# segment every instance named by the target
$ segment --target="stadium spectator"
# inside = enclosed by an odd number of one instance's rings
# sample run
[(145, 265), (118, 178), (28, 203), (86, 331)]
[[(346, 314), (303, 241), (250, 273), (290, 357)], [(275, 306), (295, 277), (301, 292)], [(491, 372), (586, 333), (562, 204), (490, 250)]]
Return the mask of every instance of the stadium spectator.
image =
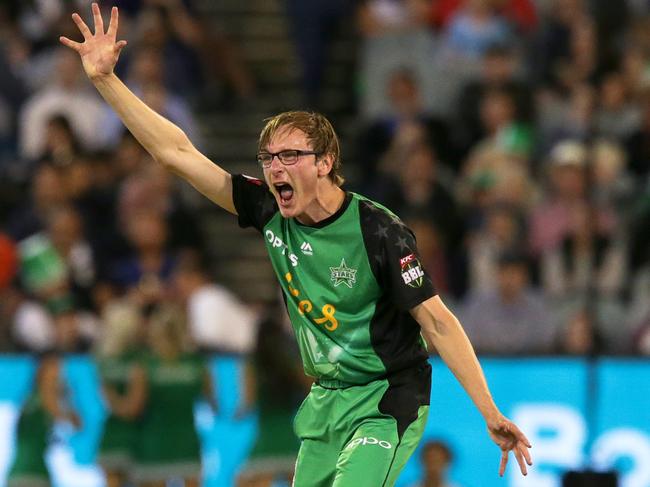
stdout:
[(65, 421), (78, 430), (81, 426), (80, 418), (70, 406), (63, 380), (62, 365), (58, 356), (50, 353), (40, 356), (37, 362), (31, 390), (21, 409), (16, 430), (16, 454), (7, 481), (7, 487), (22, 487), (28, 485), (32, 487), (38, 487), (51, 485), (51, 478), (46, 462), (46, 453), (51, 441), (52, 428), (55, 421)]
[(253, 352), (257, 336), (257, 322), (255, 314), (225, 288), (211, 281), (206, 264), (195, 252), (185, 252), (180, 255), (172, 277), (174, 289), (186, 308), (190, 336), (195, 344), (202, 352), (217, 353), (233, 353), (247, 355)]
[(423, 103), (426, 93), (422, 92), (412, 71), (405, 69), (398, 69), (390, 74), (386, 88), (386, 96), (390, 104), (390, 111), (382, 116), (371, 120), (362, 127), (359, 139), (358, 155), (366, 180), (371, 183), (380, 169), (382, 159), (388, 159), (393, 170), (399, 159), (407, 155), (414, 144), (423, 143), (431, 145), (444, 166), (455, 171), (457, 163), (455, 152), (446, 122), (426, 113)]
[(168, 172), (148, 159), (146, 164), (121, 182), (117, 203), (117, 219), (123, 226), (128, 223), (131, 213), (144, 212), (151, 212), (158, 213), (164, 220), (165, 224), (168, 228), (167, 236), (167, 248), (172, 251), (177, 251), (185, 248), (202, 249), (202, 242), (195, 215), (185, 205), (175, 181)]
[(115, 301), (106, 307), (102, 316), (103, 328), (95, 347), (95, 353), (103, 396), (109, 412), (105, 422), (97, 460), (105, 473), (107, 487), (122, 487), (132, 478), (134, 465), (133, 452), (138, 434), (138, 420), (143, 411), (145, 401), (139, 396), (145, 392), (144, 383), (146, 379), (142, 365), (145, 351), (143, 340), (144, 325), (140, 308), (126, 301)]
[(208, 103), (212, 106), (226, 107), (229, 101), (236, 99), (244, 101), (254, 96), (256, 91), (256, 83), (236, 47), (217, 23), (206, 21), (198, 10), (196, 2), (189, 0), (118, 0), (100, 2), (108, 8), (115, 5), (122, 9), (133, 20), (134, 40), (136, 44), (154, 47), (164, 53), (164, 75), (166, 88), (192, 102)]
[(487, 127), (481, 112), (481, 106), (487, 92), (494, 90), (503, 90), (507, 93), (511, 94), (514, 106), (514, 113), (513, 118), (521, 122), (530, 123), (533, 117), (533, 98), (530, 85), (523, 79), (518, 57), (513, 48), (506, 45), (493, 45), (487, 48), (481, 59), (481, 70), (478, 77), (467, 82), (461, 90), (456, 104), (458, 111), (454, 127), (454, 134), (465, 153), (485, 136)]
[(530, 153), (532, 146), (532, 133), (528, 122), (518, 118), (515, 93), (510, 91), (507, 86), (498, 86), (486, 89), (479, 103), (479, 114), (481, 122), (483, 138), (473, 147), (473, 151), (490, 147), (510, 155), (519, 157), (525, 160)]
[(508, 42), (512, 33), (508, 23), (496, 7), (496, 2), (488, 0), (467, 0), (460, 9), (451, 16), (444, 32), (444, 48), (448, 51), (447, 55), (460, 61), (467, 61), (480, 59), (491, 45), (504, 44)]
[(76, 136), (84, 148), (89, 150), (101, 148), (105, 142), (103, 133), (101, 129), (104, 122), (104, 109), (102, 104), (95, 94), (88, 92), (88, 85), (81, 75), (82, 73), (74, 56), (70, 56), (71, 53), (58, 49), (56, 53), (56, 65), (53, 77), (53, 82), (35, 93), (23, 105), (19, 118), (19, 143), (21, 157), (28, 160), (35, 160), (42, 156), (46, 147), (46, 136), (48, 121), (54, 116), (60, 115), (65, 117), (69, 122)]
[(21, 290), (11, 287), (2, 295), (3, 301), (2, 307), (9, 313), (10, 325), (10, 347), (18, 352), (41, 353), (55, 349), (56, 339), (54, 320), (46, 308), (37, 300), (29, 297)]
[[(543, 199), (532, 209), (530, 241), (531, 249), (535, 255), (540, 255), (545, 251), (555, 247), (565, 238), (570, 230), (571, 224), (570, 217), (572, 208), (584, 206), (587, 202), (588, 181), (587, 162), (588, 153), (585, 145), (574, 141), (562, 141), (555, 146), (548, 157), (547, 172), (549, 179), (549, 185), (543, 195)], [(611, 232), (616, 222), (615, 215), (611, 208), (595, 208), (594, 223), (599, 232), (607, 234)]]
[(481, 227), (490, 208), (496, 205), (509, 205), (525, 213), (534, 205), (536, 192), (535, 183), (531, 176), (530, 172), (521, 157), (493, 148), (488, 145), (483, 147), (479, 146), (470, 155), (466, 161), (461, 174), (457, 181), (457, 197), (464, 210), (465, 224), (467, 231), (471, 232)]
[(45, 142), (42, 153), (39, 158), (50, 160), (56, 166), (63, 167), (74, 162), (80, 155), (81, 149), (78, 141), (68, 119), (62, 115), (55, 115), (48, 120), (45, 135)]
[[(429, 3), (425, 0), (368, 0), (360, 3), (357, 14), (359, 28), (362, 38), (359, 71), (361, 90), (359, 106), (360, 114), (367, 120), (379, 119), (392, 113), (385, 94), (390, 76), (397, 69), (407, 69), (412, 72), (417, 84), (423, 93), (436, 93), (436, 76), (434, 63), (435, 45), (434, 39), (428, 27)], [(422, 100), (424, 113), (431, 113), (436, 103), (442, 103), (432, 97), (425, 96)]]
[(80, 307), (88, 310), (93, 308), (92, 291), (97, 278), (97, 266), (93, 251), (83, 233), (83, 223), (79, 214), (72, 206), (54, 208), (49, 216), (47, 224), (47, 235), (57, 253), (65, 265), (68, 282), (68, 288), (76, 304)]
[(252, 405), (259, 415), (259, 426), (256, 441), (238, 476), (237, 487), (270, 487), (275, 482), (286, 481), (290, 486), (300, 445), (293, 431), (293, 419), (302, 399), (313, 382), (304, 374), (299, 365), (299, 353), (292, 335), (290, 322), (282, 302), (277, 305), (269, 308), (266, 316), (261, 320), (257, 343), (253, 357), (255, 391)]
[[(195, 119), (189, 104), (181, 95), (170, 90), (165, 83), (164, 74), (163, 49), (144, 44), (132, 56), (127, 81), (128, 85), (137, 93), (145, 99), (151, 108), (164, 115), (184, 129), (187, 133), (197, 137), (197, 142), (200, 146), (200, 139)], [(112, 146), (116, 145), (125, 132), (124, 128), (119, 119), (110, 109), (105, 108), (104, 116), (105, 120), (104, 130), (107, 140)]]
[(215, 413), (217, 407), (212, 385), (212, 379), (203, 357), (191, 351), (183, 313), (180, 309), (167, 305), (152, 307), (146, 323), (147, 339), (150, 353), (143, 362), (145, 380), (138, 385), (144, 390), (133, 392), (141, 402), (134, 405), (134, 411), (143, 408), (133, 451), (134, 459), (133, 479), (139, 487), (163, 487), (170, 479), (181, 478), (186, 487), (199, 487), (201, 477), (201, 449), (194, 422), (194, 403), (200, 399), (206, 400)]
[(628, 168), (627, 154), (620, 143), (607, 140), (599, 139), (592, 142), (590, 155), (592, 167), (591, 174), (591, 186), (592, 198), (598, 207), (609, 207), (613, 209), (623, 223), (627, 224), (629, 220), (626, 216), (627, 209), (633, 206), (635, 199), (638, 195), (641, 184), (632, 177)]
[(97, 316), (87, 311), (81, 310), (75, 305), (73, 296), (67, 294), (50, 298), (45, 305), (52, 316), (56, 338), (57, 349), (64, 353), (86, 353), (91, 350), (100, 330), (100, 324)]
[(566, 93), (559, 94), (548, 90), (541, 90), (538, 94), (536, 127), (537, 125), (537, 140), (536, 155), (543, 159), (557, 145), (565, 140), (586, 141), (593, 133), (593, 119), (596, 102), (596, 92), (590, 85), (583, 83), (572, 88)]
[(551, 297), (569, 299), (583, 296), (591, 292), (596, 292), (601, 299), (619, 297), (627, 277), (626, 264), (628, 259), (622, 234), (616, 235), (595, 227), (591, 211), (584, 202), (567, 208), (567, 231), (558, 244), (545, 251), (541, 257), (541, 279), (544, 291)]
[(497, 203), (487, 209), (484, 221), (476, 228), (469, 232), (466, 239), (466, 254), (468, 274), (468, 292), (473, 293), (484, 293), (494, 291), (496, 284), (494, 278), (498, 273), (500, 255), (515, 248), (524, 253), (526, 249), (526, 233), (525, 218), (520, 209), (503, 203)]
[[(549, 10), (542, 16), (542, 22), (533, 51), (531, 67), (536, 74), (535, 78), (540, 83), (556, 88), (566, 86), (567, 76), (571, 76), (574, 80), (584, 82), (593, 74), (597, 63), (596, 55), (598, 47), (594, 37), (593, 24), (590, 20), (587, 4), (584, 0), (551, 0)], [(570, 66), (571, 70), (566, 69)]]
[(597, 134), (605, 138), (623, 141), (628, 139), (639, 130), (641, 122), (641, 107), (634, 102), (630, 95), (630, 88), (621, 72), (611, 72), (604, 76), (599, 88), (598, 98), (599, 104), (594, 117), (594, 129)]
[(393, 196), (387, 199), (401, 216), (417, 213), (425, 213), (429, 215), (430, 221), (438, 231), (440, 238), (440, 243), (445, 254), (451, 256), (461, 240), (462, 225), (460, 219), (461, 212), (454, 198), (444, 169), (441, 165), (436, 153), (428, 144), (416, 144), (401, 160), (401, 167), (397, 166), (396, 161), (385, 161), (386, 165), (384, 169), (388, 177), (392, 177), (397, 181), (398, 185)]
[(529, 263), (526, 257), (514, 250), (500, 255), (495, 289), (487, 292), (480, 292), (468, 296), (462, 306), (460, 314), (469, 336), (478, 352), (494, 354), (538, 354), (556, 352), (557, 327), (548, 311), (548, 304), (540, 293), (530, 287)]
[(166, 244), (168, 239), (168, 227), (160, 212), (152, 209), (135, 210), (129, 215), (124, 223), (126, 236), (131, 248), (130, 254), (113, 263), (109, 279), (119, 292), (130, 294), (140, 303), (155, 303), (162, 299), (176, 264), (176, 258), (174, 254), (168, 251)]
[(569, 317), (564, 327), (560, 332), (560, 349), (562, 353), (573, 355), (581, 355), (585, 356), (597, 352), (597, 343), (593, 321), (590, 314), (584, 309), (581, 309)]
[(454, 459), (451, 449), (445, 442), (438, 440), (429, 440), (421, 446), (420, 457), (420, 461), (423, 471), (423, 475), (421, 481), (411, 485), (410, 487), (458, 487), (448, 481), (448, 471)]
[(69, 198), (65, 191), (64, 182), (60, 171), (50, 164), (44, 163), (36, 169), (30, 181), (30, 198), (19, 205), (9, 214), (6, 226), (7, 233), (17, 242), (44, 230), (49, 212), (56, 207), (69, 202)]

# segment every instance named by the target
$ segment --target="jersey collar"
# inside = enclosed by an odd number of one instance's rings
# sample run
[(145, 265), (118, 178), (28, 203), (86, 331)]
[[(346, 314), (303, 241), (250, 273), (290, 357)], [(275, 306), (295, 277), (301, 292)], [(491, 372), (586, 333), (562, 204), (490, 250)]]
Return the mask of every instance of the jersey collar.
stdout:
[(347, 209), (352, 199), (352, 194), (346, 191), (345, 196), (343, 203), (339, 209), (335, 213), (324, 219), (312, 225), (308, 225), (300, 222), (296, 219), (293, 219), (296, 224), (300, 226), (312, 228), (322, 228), (332, 223), (338, 219)]

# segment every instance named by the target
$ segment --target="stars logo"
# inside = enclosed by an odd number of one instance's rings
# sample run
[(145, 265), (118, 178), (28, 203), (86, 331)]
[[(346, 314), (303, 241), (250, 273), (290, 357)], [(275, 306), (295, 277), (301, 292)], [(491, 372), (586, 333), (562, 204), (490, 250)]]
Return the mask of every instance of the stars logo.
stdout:
[(331, 279), (334, 285), (334, 287), (338, 287), (342, 283), (351, 288), (352, 288), (356, 281), (356, 277), (357, 269), (348, 268), (346, 264), (344, 258), (343, 258), (339, 267), (330, 267), (331, 275)]

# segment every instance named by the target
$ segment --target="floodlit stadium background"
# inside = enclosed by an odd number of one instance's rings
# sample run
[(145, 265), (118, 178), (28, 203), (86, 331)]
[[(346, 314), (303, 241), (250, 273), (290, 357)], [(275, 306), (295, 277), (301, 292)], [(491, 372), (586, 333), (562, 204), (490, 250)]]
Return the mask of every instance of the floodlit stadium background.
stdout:
[[(363, 0), (180, 0), (176, 2), (120, 0), (122, 37), (129, 41), (116, 71), (140, 97), (184, 129), (196, 146), (230, 172), (261, 175), (253, 160), (263, 119), (279, 111), (306, 107), (329, 115), (341, 137), (346, 187), (391, 207), (415, 231), (425, 265), (445, 301), (458, 314), (479, 353), (497, 403), (530, 437), (535, 465), (526, 479), (511, 465), (504, 479), (497, 478), (498, 452), (489, 441), (479, 415), (435, 354), (432, 408), (424, 440), (443, 440), (454, 453), (448, 479), (457, 487), (525, 486), (556, 487), (567, 470), (616, 470), (623, 487), (650, 487), (650, 196), (650, 6), (646, 0)], [(186, 311), (192, 341), (209, 355), (220, 409), (215, 417), (204, 403), (197, 403), (196, 426), (202, 439), (205, 486), (230, 486), (255, 443), (263, 404), (274, 402), (269, 384), (285, 384), (276, 394), (290, 398), (305, 385), (278, 378), (270, 350), (297, 361), (260, 236), (237, 228), (236, 220), (157, 168), (129, 137), (83, 76), (77, 56), (58, 47), (58, 35), (79, 38), (69, 15), (72, 7), (88, 18), (89, 2), (53, 0), (31, 3), (15, 1), (0, 5), (0, 352), (0, 487), (13, 461), (13, 426), (33, 379), (33, 356), (49, 348), (65, 352), (64, 380), (85, 425), (79, 432), (59, 423), (48, 456), (54, 481), (60, 487), (99, 487), (104, 481), (95, 461), (106, 412), (93, 359), (108, 335), (111, 308), (133, 295), (175, 303)], [(209, 280), (220, 287), (210, 312), (198, 319), (173, 283), (175, 261), (190, 249), (204, 257)], [(245, 362), (256, 364), (262, 389), (258, 402), (243, 418), (238, 416)], [(423, 475), (418, 450), (400, 478), (399, 487), (415, 486)], [(137, 271), (137, 255), (164, 255), (160, 270), (146, 275)], [(65, 299), (53, 299), (50, 291), (64, 283)], [(75, 318), (62, 325), (61, 306)]]

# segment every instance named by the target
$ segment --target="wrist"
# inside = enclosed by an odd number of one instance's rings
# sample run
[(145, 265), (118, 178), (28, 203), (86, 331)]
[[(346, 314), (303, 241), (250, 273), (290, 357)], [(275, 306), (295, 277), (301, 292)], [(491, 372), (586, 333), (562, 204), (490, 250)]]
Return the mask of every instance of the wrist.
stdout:
[(504, 416), (499, 410), (493, 402), (485, 408), (481, 412), (484, 419), (487, 424), (493, 423), (499, 420)]
[(114, 74), (112, 71), (108, 74), (104, 73), (95, 73), (91, 75), (89, 73), (88, 77), (92, 83), (96, 85), (104, 82)]

